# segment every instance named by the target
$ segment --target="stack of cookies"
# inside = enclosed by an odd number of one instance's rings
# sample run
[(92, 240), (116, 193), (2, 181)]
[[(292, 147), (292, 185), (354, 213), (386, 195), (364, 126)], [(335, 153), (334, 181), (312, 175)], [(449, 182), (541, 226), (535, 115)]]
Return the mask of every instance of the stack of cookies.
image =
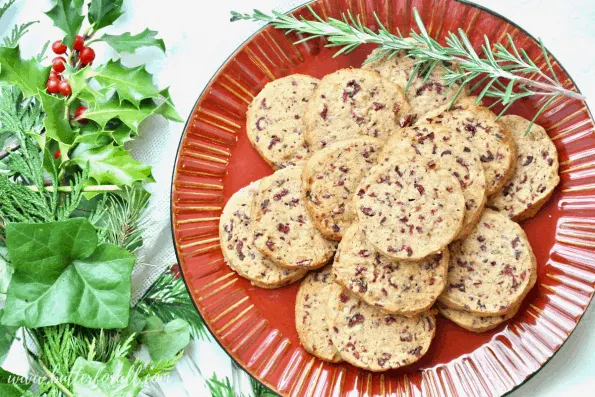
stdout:
[(428, 79), (413, 78), (406, 93), (405, 89), (415, 65), (403, 54), (366, 64), (362, 69), (343, 69), (319, 79), (297, 74), (270, 82), (251, 103), (247, 115), (247, 135), (255, 149), (277, 172), (237, 191), (227, 203), (220, 220), (221, 247), (229, 267), (261, 288), (278, 288), (303, 279), (295, 304), (296, 327), (303, 347), (318, 358), (333, 362), (344, 361), (372, 371), (384, 371), (414, 363), (427, 352), (436, 332), (435, 314), (439, 313), (472, 333), (488, 331), (514, 316), (537, 278), (536, 260), (523, 229), (515, 222), (535, 216), (559, 183), (557, 151), (543, 128), (534, 124), (526, 135), (530, 122), (516, 115), (499, 118), (463, 89), (461, 97), (451, 106), (455, 88), (442, 85), (443, 68), (436, 67)]

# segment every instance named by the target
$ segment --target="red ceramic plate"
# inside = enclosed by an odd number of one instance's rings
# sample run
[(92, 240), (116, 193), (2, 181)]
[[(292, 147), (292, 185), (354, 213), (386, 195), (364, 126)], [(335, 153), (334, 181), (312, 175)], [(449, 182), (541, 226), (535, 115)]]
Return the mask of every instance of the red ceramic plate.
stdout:
[[(493, 396), (505, 394), (520, 385), (542, 367), (564, 343), (576, 326), (592, 298), (595, 285), (595, 141), (592, 118), (585, 103), (561, 97), (551, 103), (538, 121), (548, 132), (559, 150), (562, 182), (552, 198), (536, 217), (522, 224), (537, 256), (539, 273), (537, 284), (514, 319), (492, 331), (479, 335), (468, 332), (439, 317), (436, 337), (427, 355), (413, 366), (376, 375), (345, 364), (328, 364), (310, 355), (300, 347), (294, 323), (294, 303), (298, 284), (273, 291), (256, 288), (230, 270), (224, 263), (217, 230), (219, 216), (228, 198), (240, 188), (273, 172), (251, 146), (245, 133), (245, 113), (251, 100), (269, 81), (294, 73), (309, 74), (319, 78), (340, 68), (360, 65), (371, 48), (361, 48), (350, 55), (332, 58), (334, 50), (326, 49), (322, 40), (293, 45), (299, 37), (267, 27), (250, 38), (228, 59), (201, 95), (189, 120), (179, 148), (172, 189), (172, 224), (176, 249), (183, 274), (197, 308), (221, 345), (247, 371), (278, 393), (289, 396), (374, 396), (383, 395), (446, 396)], [(318, 0), (311, 5), (322, 17), (338, 17), (349, 10), (360, 15), (370, 28), (375, 29), (374, 11), (388, 29), (406, 34), (414, 24), (411, 12), (417, 7), (432, 37), (443, 38), (446, 32), (462, 28), (476, 45), (481, 45), (484, 33), (494, 42), (504, 42), (507, 33), (545, 70), (546, 64), (534, 39), (519, 27), (488, 10), (453, 0)], [(536, 99), (529, 99), (512, 107), (508, 112), (531, 118), (540, 104)], [(578, 90), (561, 65), (552, 59), (557, 75), (567, 88)], [(299, 8), (293, 14), (309, 16), (306, 8)]]

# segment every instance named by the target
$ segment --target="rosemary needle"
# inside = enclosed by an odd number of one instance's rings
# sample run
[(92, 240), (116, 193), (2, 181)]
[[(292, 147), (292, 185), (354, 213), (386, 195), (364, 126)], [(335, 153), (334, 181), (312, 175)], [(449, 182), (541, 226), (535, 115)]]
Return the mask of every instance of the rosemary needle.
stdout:
[[(444, 84), (450, 88), (457, 84), (464, 86), (473, 83), (472, 90), (484, 86), (478, 96), (477, 103), (483, 98), (491, 98), (503, 106), (500, 116), (516, 101), (529, 96), (539, 96), (547, 98), (532, 120), (531, 124), (556, 97), (563, 96), (585, 101), (585, 96), (563, 87), (559, 81), (549, 59), (549, 55), (543, 43), (539, 41), (540, 48), (548, 67), (546, 72), (542, 71), (522, 48), (517, 48), (511, 36), (507, 36), (510, 49), (498, 42), (492, 46), (486, 35), (479, 54), (474, 48), (465, 32), (459, 28), (458, 33), (449, 32), (446, 37), (446, 45), (442, 45), (430, 36), (417, 10), (414, 8), (414, 18), (419, 32), (411, 32), (411, 38), (406, 38), (398, 31), (396, 35), (389, 32), (375, 15), (379, 28), (376, 32), (363, 25), (359, 16), (355, 17), (349, 12), (340, 19), (330, 18), (325, 22), (312, 8), (307, 6), (314, 19), (309, 20), (273, 11), (271, 16), (255, 9), (252, 14), (244, 14), (233, 11), (231, 21), (244, 20), (264, 22), (279, 29), (308, 35), (297, 43), (320, 37), (326, 37), (328, 42), (327, 47), (341, 47), (334, 56), (351, 52), (362, 44), (377, 44), (379, 48), (375, 56), (365, 62), (372, 62), (405, 51), (408, 56), (417, 60), (410, 82), (418, 75), (426, 80), (436, 65), (440, 63), (446, 70), (443, 76)], [(455, 102), (461, 90), (453, 98), (451, 105)]]

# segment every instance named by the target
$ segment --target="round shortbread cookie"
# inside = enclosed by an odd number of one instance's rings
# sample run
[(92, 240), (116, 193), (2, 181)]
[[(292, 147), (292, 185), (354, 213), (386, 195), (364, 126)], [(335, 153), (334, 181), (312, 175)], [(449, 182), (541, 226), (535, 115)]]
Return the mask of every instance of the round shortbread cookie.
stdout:
[(335, 362), (342, 361), (337, 350), (334, 346), (330, 334), (328, 322), (328, 307), (329, 297), (335, 286), (331, 272), (331, 266), (329, 265), (319, 271), (310, 273), (302, 282), (297, 294), (295, 308), (295, 315), (296, 327), (300, 342), (306, 351), (326, 361)]
[(344, 232), (355, 219), (355, 212), (352, 199), (357, 187), (363, 178), (375, 163), (379, 152), (382, 147), (382, 141), (368, 137), (363, 137), (334, 143), (328, 147), (314, 154), (306, 163), (302, 175), (302, 188), (304, 193), (306, 207), (319, 231), (327, 238), (333, 240), (340, 240)]
[(222, 251), (228, 265), (241, 276), (251, 281), (253, 285), (265, 288), (277, 288), (291, 283), (300, 279), (306, 275), (306, 269), (289, 269), (278, 266), (254, 247), (253, 234), (250, 228), (250, 216), (252, 203), (260, 182), (256, 181), (234, 193), (227, 203), (220, 218), (219, 231)]
[(506, 214), (514, 220), (519, 221), (533, 217), (546, 202), (552, 194), (560, 180), (558, 172), (559, 167), (557, 150), (543, 127), (533, 124), (528, 134), (525, 134), (530, 125), (529, 121), (519, 116), (509, 115), (501, 118), (501, 122), (509, 128), (515, 140), (517, 148), (517, 157), (515, 173), (501, 191), (490, 198), (488, 205), (493, 208)]
[[(423, 77), (419, 76), (414, 77), (409, 86), (407, 86), (415, 67), (416, 59), (406, 56), (406, 52), (402, 51), (397, 54), (384, 57), (366, 64), (361, 68), (375, 71), (385, 78), (399, 85), (403, 90), (407, 89), (406, 94), (407, 99), (412, 108), (412, 112), (420, 116), (439, 107), (450, 104), (460, 87), (457, 83), (450, 88), (443, 84), (443, 75), (448, 72), (443, 66), (437, 65), (432, 71), (427, 79)], [(466, 86), (460, 92), (459, 97), (469, 96), (469, 91)], [(369, 59), (378, 55), (378, 50), (374, 50), (368, 57)]]
[(295, 74), (269, 82), (253, 100), (248, 109), (247, 114), (246, 129), (248, 137), (251, 143), (269, 165), (276, 169), (296, 164), (309, 156), (309, 151), (304, 139), (302, 120), (305, 108), (318, 84), (319, 80), (310, 76)]
[(516, 146), (511, 133), (504, 124), (496, 120), (496, 115), (489, 109), (481, 105), (475, 105), (476, 97), (460, 98), (455, 105), (449, 110), (447, 105), (418, 118), (417, 124), (440, 124), (448, 128), (464, 133), (467, 138), (476, 148), (485, 171), (487, 196), (490, 196), (498, 192), (506, 183), (513, 173), (516, 160)]
[(457, 178), (465, 198), (465, 215), (463, 226), (456, 239), (464, 238), (475, 226), (482, 214), (486, 200), (486, 191), (484, 170), (476, 150), (461, 134), (438, 125), (417, 125), (413, 127), (403, 129), (391, 136), (378, 157), (380, 161), (384, 161), (394, 153), (399, 153), (399, 146), (405, 142), (413, 147), (416, 152), (427, 158), (436, 162), (441, 169), (448, 171)]
[(418, 262), (411, 262), (393, 261), (377, 252), (359, 229), (358, 224), (353, 224), (346, 232), (338, 248), (333, 265), (333, 273), (336, 281), (360, 299), (371, 305), (377, 306), (386, 312), (410, 316), (430, 309), (445, 287), (447, 278), (449, 257), (447, 248), (439, 254), (430, 256)]
[(401, 260), (416, 261), (441, 251), (458, 235), (462, 227), (465, 211), (465, 200), (458, 180), (447, 171), (438, 169), (436, 162), (416, 154), (411, 147), (405, 147), (385, 161), (373, 167), (368, 175), (359, 185), (354, 201), (361, 230), (372, 245), (381, 253), (392, 259)]
[(450, 308), (441, 304), (437, 304), (436, 306), (439, 312), (446, 318), (463, 328), (476, 333), (486, 332), (495, 328), (504, 322), (515, 316), (519, 309), (520, 305), (513, 306), (506, 314), (495, 316), (483, 316), (469, 312)]
[(277, 171), (272, 175), (262, 179), (251, 211), (251, 226), (254, 233), (254, 239), (255, 247), (278, 265), (290, 268), (301, 268), (312, 269), (320, 267), (327, 263), (334, 255), (336, 244), (325, 239), (314, 225), (307, 212), (302, 198), (301, 181), (302, 167), (289, 167)]
[(417, 361), (427, 352), (435, 333), (436, 326), (434, 314), (430, 311), (411, 317), (385, 313), (380, 309), (357, 299), (346, 291), (336, 289), (329, 299), (329, 308), (334, 314), (329, 317), (332, 340), (342, 359), (357, 367), (378, 372), (405, 366)]
[(447, 287), (438, 300), (449, 307), (489, 316), (505, 314), (523, 299), (535, 283), (536, 271), (536, 260), (528, 240), (522, 228), (506, 216), (488, 209), (483, 214), (476, 228), (464, 239), (450, 245), (450, 260)]
[(304, 117), (305, 138), (311, 150), (316, 151), (338, 141), (356, 138), (360, 136), (370, 136), (382, 140), (386, 140), (398, 126), (408, 126), (414, 121), (410, 111), (410, 107), (401, 88), (395, 84), (383, 78), (375, 72), (359, 69), (343, 69), (326, 76), (321, 80), (310, 101), (307, 105)]

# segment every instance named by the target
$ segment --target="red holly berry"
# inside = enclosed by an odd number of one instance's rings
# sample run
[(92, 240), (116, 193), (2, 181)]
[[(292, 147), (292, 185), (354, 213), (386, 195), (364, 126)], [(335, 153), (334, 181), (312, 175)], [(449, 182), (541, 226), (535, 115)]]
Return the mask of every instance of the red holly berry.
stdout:
[(84, 115), (82, 114), (88, 109), (84, 106), (80, 106), (74, 111), (75, 120), (81, 123), (86, 123), (88, 120), (80, 116)]
[(59, 92), (59, 87), (60, 81), (56, 78), (49, 78), (46, 84), (47, 91), (50, 93), (54, 94)]
[(64, 71), (66, 67), (65, 66), (66, 59), (63, 57), (57, 57), (52, 60), (52, 67), (55, 72), (60, 73)]
[(75, 40), (73, 45), (73, 49), (77, 51), (79, 51), (83, 48), (84, 44), (84, 40), (82, 36), (78, 35), (76, 35)]
[(80, 52), (79, 57), (80, 60), (83, 65), (90, 64), (95, 58), (95, 53), (93, 49), (89, 47), (83, 47)]
[(59, 82), (59, 91), (62, 95), (66, 96), (70, 96), (72, 94), (72, 90), (70, 84), (66, 81), (64, 80)]
[(55, 71), (51, 69), (49, 75), (48, 80), (51, 79), (55, 79), (59, 80), (61, 79), (61, 75)]
[(52, 45), (52, 49), (55, 54), (64, 54), (67, 50), (67, 46), (63, 44), (61, 40), (57, 40), (59, 41), (55, 41)]
[(59, 159), (61, 157), (61, 153), (60, 149), (57, 149), (55, 153), (54, 154), (54, 159)]

